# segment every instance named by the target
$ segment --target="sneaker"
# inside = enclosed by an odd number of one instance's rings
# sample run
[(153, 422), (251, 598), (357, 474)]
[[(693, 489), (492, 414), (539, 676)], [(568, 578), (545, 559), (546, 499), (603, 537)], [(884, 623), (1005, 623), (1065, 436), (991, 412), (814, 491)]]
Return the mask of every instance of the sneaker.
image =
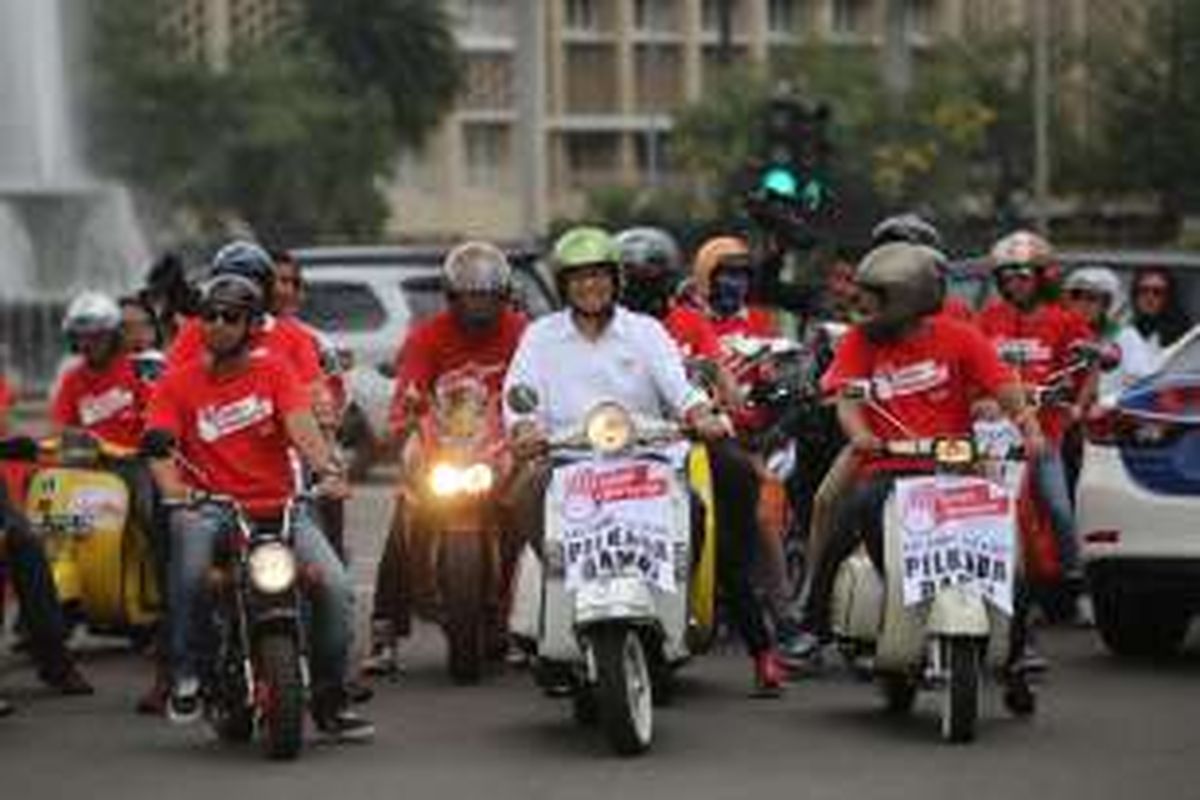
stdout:
[(72, 662), (58, 668), (47, 670), (39, 670), (39, 676), (44, 683), (66, 696), (84, 696), (94, 694), (95, 688), (86, 680)]
[(1095, 626), (1095, 615), (1092, 601), (1090, 596), (1086, 594), (1080, 594), (1075, 601), (1074, 617), (1073, 621), (1076, 626), (1090, 628)]
[(194, 678), (183, 678), (173, 686), (167, 705), (167, 717), (174, 724), (190, 724), (199, 720), (201, 716), (202, 706), (200, 695), (200, 685), (198, 680)]
[(779, 645), (780, 655), (788, 665), (801, 666), (820, 661), (821, 652), (828, 642), (826, 638), (806, 629), (801, 628), (785, 639), (781, 639)]
[(768, 698), (778, 697), (783, 693), (784, 685), (784, 671), (777, 655), (772, 649), (761, 653), (754, 658), (754, 689), (753, 696)]
[(345, 686), (345, 695), (348, 701), (353, 704), (363, 704), (368, 702), (374, 698), (374, 690), (368, 685), (360, 681), (354, 680), (348, 680)]
[(1012, 665), (1013, 670), (1019, 673), (1028, 674), (1036, 674), (1046, 672), (1049, 668), (1049, 661), (1039, 653), (1030, 645), (1026, 645), (1021, 655)]
[(372, 652), (362, 663), (362, 673), (367, 676), (374, 677), (386, 677), (394, 680), (403, 673), (403, 665), (399, 657), (398, 648), (394, 642), (390, 644), (377, 644), (373, 647)]
[(374, 738), (375, 728), (372, 723), (354, 712), (343, 707), (320, 713), (313, 713), (314, 722), (319, 732), (329, 739), (339, 742), (367, 742)]

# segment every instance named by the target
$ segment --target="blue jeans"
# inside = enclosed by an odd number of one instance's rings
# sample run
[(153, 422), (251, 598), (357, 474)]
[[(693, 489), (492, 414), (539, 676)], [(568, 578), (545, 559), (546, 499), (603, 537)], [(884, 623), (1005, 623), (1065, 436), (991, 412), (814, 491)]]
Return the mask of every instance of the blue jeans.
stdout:
[(1077, 541), (1073, 508), (1061, 453), (1054, 448), (1030, 463), (1034, 489), (1047, 512), (1057, 540), (1062, 571), (1065, 578), (1077, 578), (1081, 572), (1079, 546)]
[[(230, 509), (210, 503), (194, 509), (181, 509), (172, 514), (169, 574), (170, 660), (174, 680), (198, 677), (198, 650), (203, 639), (195, 629), (198, 621), (207, 620), (208, 592), (204, 580), (219, 543), (234, 530), (234, 516)], [(318, 577), (307, 591), (311, 605), (309, 638), (314, 689), (341, 687), (345, 678), (352, 630), (353, 596), (350, 576), (314, 520), (310, 507), (297, 507), (293, 521), (293, 547), (300, 565), (316, 572)]]

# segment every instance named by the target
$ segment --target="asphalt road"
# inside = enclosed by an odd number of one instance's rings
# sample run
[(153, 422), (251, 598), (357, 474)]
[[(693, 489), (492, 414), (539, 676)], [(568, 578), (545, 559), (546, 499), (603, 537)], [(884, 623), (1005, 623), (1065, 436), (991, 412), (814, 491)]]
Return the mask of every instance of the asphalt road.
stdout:
[[(0, 686), (20, 704), (20, 714), (0, 722), (0, 795), (4, 798), (313, 798), (556, 798), (840, 798), (1173, 798), (1198, 798), (1196, 712), (1200, 707), (1200, 645), (1170, 664), (1128, 665), (1104, 655), (1092, 631), (1046, 630), (1040, 640), (1054, 667), (1040, 690), (1041, 709), (1032, 722), (1008, 719), (995, 692), (987, 698), (977, 742), (957, 748), (940, 743), (933, 698), (924, 697), (911, 719), (885, 718), (875, 691), (835, 669), (797, 681), (781, 701), (750, 699), (748, 661), (737, 651), (718, 652), (687, 667), (676, 704), (657, 713), (655, 746), (646, 757), (623, 761), (610, 755), (597, 733), (575, 727), (566, 702), (544, 699), (522, 671), (499, 672), (477, 688), (452, 687), (444, 674), (438, 631), (424, 627), (406, 652), (406, 674), (396, 683), (382, 683), (366, 711), (380, 728), (371, 745), (314, 745), (296, 763), (266, 763), (255, 750), (219, 747), (202, 726), (183, 729), (132, 714), (133, 703), (150, 676), (146, 663), (110, 644), (85, 642), (84, 665), (100, 691), (90, 699), (47, 696), (20, 659), (0, 655)], [(389, 505), (383, 488), (363, 490), (352, 507), (356, 571), (366, 576)]]

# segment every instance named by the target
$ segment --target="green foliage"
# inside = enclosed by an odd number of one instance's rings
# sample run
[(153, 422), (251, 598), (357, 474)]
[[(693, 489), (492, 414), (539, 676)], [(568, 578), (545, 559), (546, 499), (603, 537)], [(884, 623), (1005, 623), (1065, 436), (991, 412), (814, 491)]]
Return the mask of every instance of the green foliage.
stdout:
[[(445, 18), (425, 13), (425, 3), (392, 2), (378, 29), (367, 17), (339, 21), (337, 30), (320, 29), (324, 36), (312, 36), (307, 27), (333, 23), (326, 16), (314, 17), (266, 42), (236, 50), (228, 69), (220, 70), (184, 55), (184, 46), (162, 24), (163, 0), (90, 0), (91, 29), (87, 95), (91, 159), (105, 172), (131, 183), (152, 208), (171, 210), (161, 216), (199, 238), (222, 236), (231, 222), (243, 222), (269, 241), (292, 242), (378, 236), (388, 212), (380, 187), (402, 142), (418, 142), (448, 107), (457, 82), (456, 59), (443, 50), (450, 32), (433, 30)], [(415, 15), (401, 46), (377, 62), (348, 46), (338, 49), (334, 43), (361, 41), (397, 30), (404, 13)], [(428, 34), (435, 43), (423, 48), (418, 40)], [(401, 113), (398, 98), (411, 98)], [(357, 3), (364, 15), (371, 4)]]

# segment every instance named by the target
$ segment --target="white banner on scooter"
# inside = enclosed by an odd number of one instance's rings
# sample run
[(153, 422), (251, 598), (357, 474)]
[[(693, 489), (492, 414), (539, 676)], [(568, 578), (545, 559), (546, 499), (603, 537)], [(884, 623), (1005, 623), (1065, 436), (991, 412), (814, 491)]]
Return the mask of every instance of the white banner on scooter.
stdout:
[(586, 584), (621, 577), (640, 577), (664, 592), (676, 592), (674, 537), (671, 524), (675, 521), (671, 499), (672, 473), (669, 465), (633, 460), (600, 463), (592, 462), (569, 465), (555, 471), (550, 489), (561, 526), (566, 589), (575, 590)]
[(971, 587), (1004, 613), (1011, 615), (1013, 607), (1013, 586), (1016, 564), (1015, 542), (1016, 520), (1012, 493), (1002, 485), (983, 477), (943, 477), (906, 478), (897, 482), (896, 494), (902, 531), (903, 599), (906, 606), (930, 600), (939, 588), (957, 585)]

